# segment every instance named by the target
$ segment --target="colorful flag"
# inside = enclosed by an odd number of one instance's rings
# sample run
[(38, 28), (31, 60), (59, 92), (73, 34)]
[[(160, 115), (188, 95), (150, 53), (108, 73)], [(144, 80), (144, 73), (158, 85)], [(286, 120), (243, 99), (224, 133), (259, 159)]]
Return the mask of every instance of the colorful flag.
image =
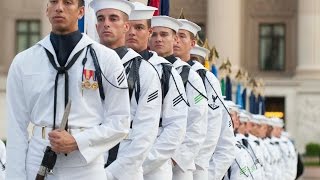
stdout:
[(218, 79), (218, 71), (215, 65), (213, 63), (211, 67), (211, 71)]
[(161, 0), (160, 7), (160, 15), (164, 15), (169, 16), (170, 3), (169, 0)]
[(226, 79), (226, 84), (225, 89), (226, 93), (225, 91), (226, 99), (227, 100), (233, 101), (232, 100), (232, 87), (231, 80), (229, 76), (227, 76)]
[(242, 87), (240, 83), (239, 82), (237, 86), (236, 97), (236, 104), (240, 106), (241, 109), (244, 109), (242, 97)]
[(160, 3), (161, 0), (148, 0), (148, 6), (150, 6), (158, 8), (159, 9), (154, 12), (154, 16), (157, 16), (161, 14), (158, 12), (162, 12), (160, 10), (160, 5), (161, 1)]
[(246, 106), (247, 102), (246, 104), (247, 100), (247, 90), (245, 87), (242, 92), (242, 99), (243, 103), (242, 101), (243, 109), (244, 109), (248, 108)]

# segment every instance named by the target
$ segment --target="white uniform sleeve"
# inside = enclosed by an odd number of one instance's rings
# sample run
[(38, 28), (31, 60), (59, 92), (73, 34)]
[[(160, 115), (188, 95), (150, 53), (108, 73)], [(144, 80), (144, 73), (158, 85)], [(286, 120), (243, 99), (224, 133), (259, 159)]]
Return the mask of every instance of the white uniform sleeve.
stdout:
[[(105, 119), (103, 119), (101, 124), (74, 135), (76, 141), (80, 152), (88, 163), (92, 162), (96, 158), (107, 150), (113, 147), (117, 144), (128, 134), (130, 123), (130, 106), (128, 89), (120, 89), (113, 86), (114, 85), (122, 88), (126, 88), (128, 83), (122, 83), (122, 84), (117, 81), (117, 77), (124, 73), (124, 69), (119, 58), (115, 52), (113, 54), (109, 54), (108, 61), (111, 67), (104, 69), (101, 67), (106, 77), (113, 85), (112, 85), (108, 82), (103, 78), (103, 83), (105, 95), (104, 105), (105, 111)], [(104, 56), (100, 56), (97, 52), (98, 56), (98, 59), (103, 58), (107, 58)], [(125, 82), (127, 81), (125, 77)]]
[[(140, 70), (140, 86), (140, 95), (138, 105), (136, 109), (133, 121), (132, 128), (128, 138), (130, 142), (130, 145), (126, 146), (127, 151), (126, 151), (114, 161), (111, 165), (107, 167), (107, 170), (113, 174), (117, 179), (126, 179), (130, 178), (130, 174), (137, 172), (137, 168), (141, 167), (151, 148), (157, 135), (160, 116), (161, 111), (162, 97), (160, 80), (159, 80), (157, 72), (150, 66), (146, 66), (151, 69), (147, 70), (145, 64), (141, 63)], [(136, 104), (136, 99), (133, 94), (131, 101), (131, 105), (132, 103)]]
[(6, 179), (14, 180), (17, 179), (22, 180), (26, 180), (27, 177), (26, 172), (26, 157), (28, 146), (28, 133), (27, 128), (30, 122), (30, 115), (26, 103), (23, 91), (22, 78), (22, 74), (19, 70), (16, 62), (20, 60), (18, 54), (13, 61), (8, 74), (6, 90), (7, 102), (7, 112), (8, 116), (7, 123), (7, 158)]
[(231, 120), (226, 110), (223, 110), (223, 114), (221, 131), (217, 146), (211, 159), (209, 169), (209, 179), (216, 180), (221, 180), (225, 173), (226, 173), (232, 162), (235, 158), (235, 139), (232, 125)]
[[(164, 97), (162, 116), (162, 131), (156, 140), (148, 156), (143, 164), (144, 174), (146, 174), (162, 165), (169, 159), (172, 157), (175, 151), (182, 141), (184, 137), (186, 128), (188, 106), (182, 99), (186, 100), (185, 90), (180, 76), (176, 70), (172, 68), (172, 72), (173, 78), (171, 75), (169, 82), (169, 87), (168, 92), (165, 98)], [(178, 93), (177, 86), (179, 90)]]
[[(206, 136), (207, 124), (208, 102), (206, 99), (207, 95), (206, 96), (205, 88), (200, 76), (194, 71), (190, 69), (188, 81), (192, 84), (192, 86), (187, 82), (186, 88), (186, 92), (188, 101), (190, 105), (188, 109), (187, 127), (186, 131), (186, 135), (184, 140), (177, 150), (173, 158), (180, 168), (184, 171), (187, 169), (194, 169), (194, 160), (200, 149), (200, 148), (204, 141)], [(192, 87), (193, 85), (197, 90)]]
[(218, 141), (221, 129), (222, 117), (222, 107), (221, 102), (219, 106), (219, 100), (217, 96), (222, 97), (221, 90), (220, 91), (221, 88), (218, 80), (214, 79), (215, 78), (213, 74), (208, 72), (206, 73), (207, 77), (207, 78), (205, 82), (208, 99), (208, 120), (207, 133), (206, 138), (195, 160), (195, 163), (203, 168), (208, 168), (210, 159), (213, 153)]

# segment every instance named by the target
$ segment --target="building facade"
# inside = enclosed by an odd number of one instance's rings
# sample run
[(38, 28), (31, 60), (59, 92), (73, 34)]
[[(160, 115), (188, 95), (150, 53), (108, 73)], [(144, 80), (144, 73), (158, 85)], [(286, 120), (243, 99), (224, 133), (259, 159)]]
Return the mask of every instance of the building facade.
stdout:
[[(210, 44), (216, 47), (220, 55), (219, 65), (223, 59), (229, 58), (232, 64), (232, 68), (234, 73), (240, 68), (247, 70), (251, 76), (264, 79), (267, 111), (274, 112), (281, 112), (286, 122), (286, 128), (291, 134), (296, 143), (299, 150), (303, 152), (306, 144), (310, 142), (320, 143), (320, 129), (317, 125), (320, 121), (318, 117), (320, 113), (320, 18), (320, 0), (314, 0), (198, 0), (170, 0), (170, 16), (178, 18), (182, 7), (186, 18), (199, 24), (202, 28), (202, 35), (206, 35)], [(0, 1), (0, 22), (3, 26), (0, 30), (1, 41), (0, 48), (0, 138), (5, 139), (6, 126), (5, 121), (6, 117), (5, 94), (6, 75), (10, 64), (15, 54), (29, 47), (50, 32), (50, 25), (45, 14), (46, 1), (40, 0), (13, 0), (9, 1)]]

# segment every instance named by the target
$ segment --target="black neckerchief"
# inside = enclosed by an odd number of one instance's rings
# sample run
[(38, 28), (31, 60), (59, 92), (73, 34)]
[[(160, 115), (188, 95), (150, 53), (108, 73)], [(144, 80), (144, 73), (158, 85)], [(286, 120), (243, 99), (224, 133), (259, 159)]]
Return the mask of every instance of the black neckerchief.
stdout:
[(151, 52), (147, 49), (144, 50), (138, 53), (144, 58), (142, 59), (149, 60), (153, 55), (153, 53)]
[(66, 63), (72, 51), (82, 37), (82, 35), (80, 31), (78, 30), (76, 31), (68, 34), (62, 35), (56, 34), (52, 32), (51, 32), (50, 36), (50, 40), (52, 44), (56, 54), (58, 62), (60, 66), (65, 66)]
[(196, 63), (194, 61), (190, 59), (190, 60), (186, 62), (191, 66), (192, 66)]
[(118, 55), (120, 58), (121, 60), (123, 58), (128, 51), (127, 47), (123, 46), (121, 47), (115, 48), (114, 50)]
[(170, 62), (170, 63), (174, 64), (174, 63), (177, 59), (174, 55), (170, 55), (164, 58)]

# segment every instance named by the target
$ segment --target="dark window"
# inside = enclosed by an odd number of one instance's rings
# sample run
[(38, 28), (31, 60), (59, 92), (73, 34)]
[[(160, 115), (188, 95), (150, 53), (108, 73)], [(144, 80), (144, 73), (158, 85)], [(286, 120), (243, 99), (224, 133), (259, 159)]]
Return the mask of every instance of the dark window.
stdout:
[(285, 25), (283, 24), (260, 24), (259, 31), (259, 66), (260, 70), (265, 71), (284, 71), (285, 69)]
[(265, 115), (268, 117), (276, 117), (281, 118), (285, 120), (285, 98), (283, 97), (265, 97), (266, 110)]
[(16, 23), (16, 51), (17, 53), (22, 51), (30, 47), (40, 40), (40, 20), (17, 20)]

